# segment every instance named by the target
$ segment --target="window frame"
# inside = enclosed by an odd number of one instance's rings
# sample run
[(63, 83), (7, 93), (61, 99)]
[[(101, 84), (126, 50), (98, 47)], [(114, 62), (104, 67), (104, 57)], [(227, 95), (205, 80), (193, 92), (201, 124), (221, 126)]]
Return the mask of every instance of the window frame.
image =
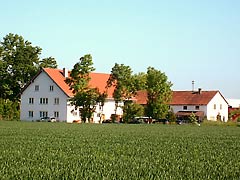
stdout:
[(55, 118), (59, 118), (59, 111), (54, 111), (54, 116)]
[(39, 104), (43, 105), (47, 105), (48, 103), (48, 98), (40, 98), (39, 100)]
[(53, 92), (54, 91), (54, 87), (55, 86), (51, 85), (49, 87), (50, 92)]
[(34, 104), (34, 98), (32, 97), (30, 97), (28, 101), (28, 104)]
[(39, 114), (40, 118), (47, 117), (48, 117), (48, 111), (39, 111)]
[(38, 92), (40, 88), (39, 85), (35, 85), (35, 92)]
[(59, 97), (55, 97), (54, 100), (54, 105), (59, 105), (60, 104), (60, 100)]
[(28, 111), (28, 116), (29, 118), (33, 118), (34, 116), (34, 111)]

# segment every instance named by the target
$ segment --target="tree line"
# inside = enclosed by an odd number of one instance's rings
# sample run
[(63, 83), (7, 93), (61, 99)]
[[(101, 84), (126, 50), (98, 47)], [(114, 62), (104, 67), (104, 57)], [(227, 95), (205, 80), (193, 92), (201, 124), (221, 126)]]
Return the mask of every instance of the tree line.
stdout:
[(54, 57), (49, 57), (41, 59), (40, 57), (42, 50), (39, 46), (33, 46), (32, 43), (26, 40), (21, 36), (16, 34), (8, 33), (3, 39), (0, 43), (0, 103), (0, 120), (4, 119), (6, 120), (19, 119), (19, 111), (20, 93), (23, 87), (34, 77), (41, 67), (57, 68), (57, 63)]
[[(123, 112), (123, 122), (130, 122), (134, 117), (139, 116), (146, 116), (150, 117), (154, 119), (160, 119), (169, 117), (171, 115), (169, 111), (169, 103), (171, 99), (172, 92), (171, 89), (172, 84), (164, 73), (152, 67), (148, 67), (146, 73), (142, 72), (134, 75), (130, 67), (123, 64), (116, 63), (112, 69), (107, 83), (105, 92), (99, 92), (98, 88), (89, 87), (90, 73), (96, 69), (93, 66), (92, 56), (88, 54), (80, 58), (79, 62), (76, 63), (70, 73), (70, 77), (66, 79), (66, 83), (70, 86), (70, 88), (75, 96), (70, 99), (71, 104), (80, 109), (81, 118), (84, 122), (91, 119), (92, 116), (95, 111), (98, 104), (104, 106), (105, 99), (107, 95), (108, 88), (114, 87), (113, 97), (115, 102), (115, 115), (111, 120), (115, 121), (117, 108), (122, 108)], [(144, 106), (137, 104), (133, 100), (138, 91), (145, 91), (147, 94), (147, 104)]]
[[(165, 73), (152, 67), (148, 67), (146, 72), (141, 72), (134, 75), (131, 68), (123, 64), (116, 63), (112, 68), (109, 79), (108, 79), (105, 92), (100, 92), (99, 89), (88, 86), (90, 79), (90, 73), (94, 71), (92, 56), (88, 54), (80, 58), (78, 62), (73, 67), (70, 74), (70, 78), (66, 78), (66, 82), (75, 95), (70, 100), (71, 104), (79, 107), (82, 120), (85, 121), (90, 119), (95, 111), (97, 105), (104, 106), (108, 88), (114, 87), (113, 97), (115, 102), (115, 115), (117, 108), (123, 108), (123, 121), (128, 122), (136, 116), (146, 116), (158, 119), (159, 118), (166, 118), (169, 114), (168, 104), (171, 99), (171, 89), (172, 85)], [(48, 67), (53, 68), (57, 68), (57, 63), (54, 57), (49, 57), (41, 59), (40, 57), (42, 50), (39, 46), (33, 46), (31, 42), (25, 41), (23, 37), (16, 34), (8, 33), (0, 43), (0, 102), (0, 119), (6, 119), (10, 120), (15, 119), (19, 119), (19, 114), (20, 93), (22, 89), (37, 73), (42, 68)], [(147, 104), (143, 106), (136, 104), (132, 99), (136, 94), (140, 90), (147, 92)]]

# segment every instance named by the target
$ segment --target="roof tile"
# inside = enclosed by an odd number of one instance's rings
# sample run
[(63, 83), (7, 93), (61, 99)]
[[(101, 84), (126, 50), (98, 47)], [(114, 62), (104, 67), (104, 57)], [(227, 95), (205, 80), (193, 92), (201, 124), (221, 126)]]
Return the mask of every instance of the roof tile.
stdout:
[[(102, 93), (107, 90), (108, 98), (111, 98), (114, 90), (114, 87), (108, 88), (108, 90), (106, 89), (107, 81), (110, 75), (111, 74), (97, 73), (90, 73), (90, 77), (91, 79), (89, 83), (89, 86), (93, 88), (98, 88), (101, 93)], [(68, 84), (66, 84), (65, 79), (66, 79), (63, 74), (63, 70), (47, 68), (43, 68), (43, 69), (48, 75), (59, 87), (64, 93), (70, 97), (74, 95), (73, 94), (71, 90), (69, 88)]]

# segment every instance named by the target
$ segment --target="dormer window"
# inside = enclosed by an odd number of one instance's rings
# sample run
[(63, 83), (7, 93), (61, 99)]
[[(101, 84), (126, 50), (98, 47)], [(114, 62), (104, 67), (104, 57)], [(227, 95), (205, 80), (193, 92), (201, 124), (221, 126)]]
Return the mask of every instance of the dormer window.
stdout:
[(53, 85), (50, 85), (50, 91), (53, 91), (54, 87)]

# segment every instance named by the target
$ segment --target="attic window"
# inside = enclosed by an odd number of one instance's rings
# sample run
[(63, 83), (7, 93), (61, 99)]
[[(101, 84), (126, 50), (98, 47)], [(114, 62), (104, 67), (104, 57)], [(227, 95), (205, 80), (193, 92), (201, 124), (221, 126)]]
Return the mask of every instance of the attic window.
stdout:
[(216, 110), (216, 104), (214, 104), (214, 110)]
[(50, 85), (50, 91), (53, 91), (54, 87), (53, 85)]
[(187, 106), (183, 106), (183, 110), (187, 110)]
[(195, 106), (195, 109), (198, 110), (199, 110), (199, 106)]
[(39, 85), (35, 85), (35, 91), (39, 91)]

